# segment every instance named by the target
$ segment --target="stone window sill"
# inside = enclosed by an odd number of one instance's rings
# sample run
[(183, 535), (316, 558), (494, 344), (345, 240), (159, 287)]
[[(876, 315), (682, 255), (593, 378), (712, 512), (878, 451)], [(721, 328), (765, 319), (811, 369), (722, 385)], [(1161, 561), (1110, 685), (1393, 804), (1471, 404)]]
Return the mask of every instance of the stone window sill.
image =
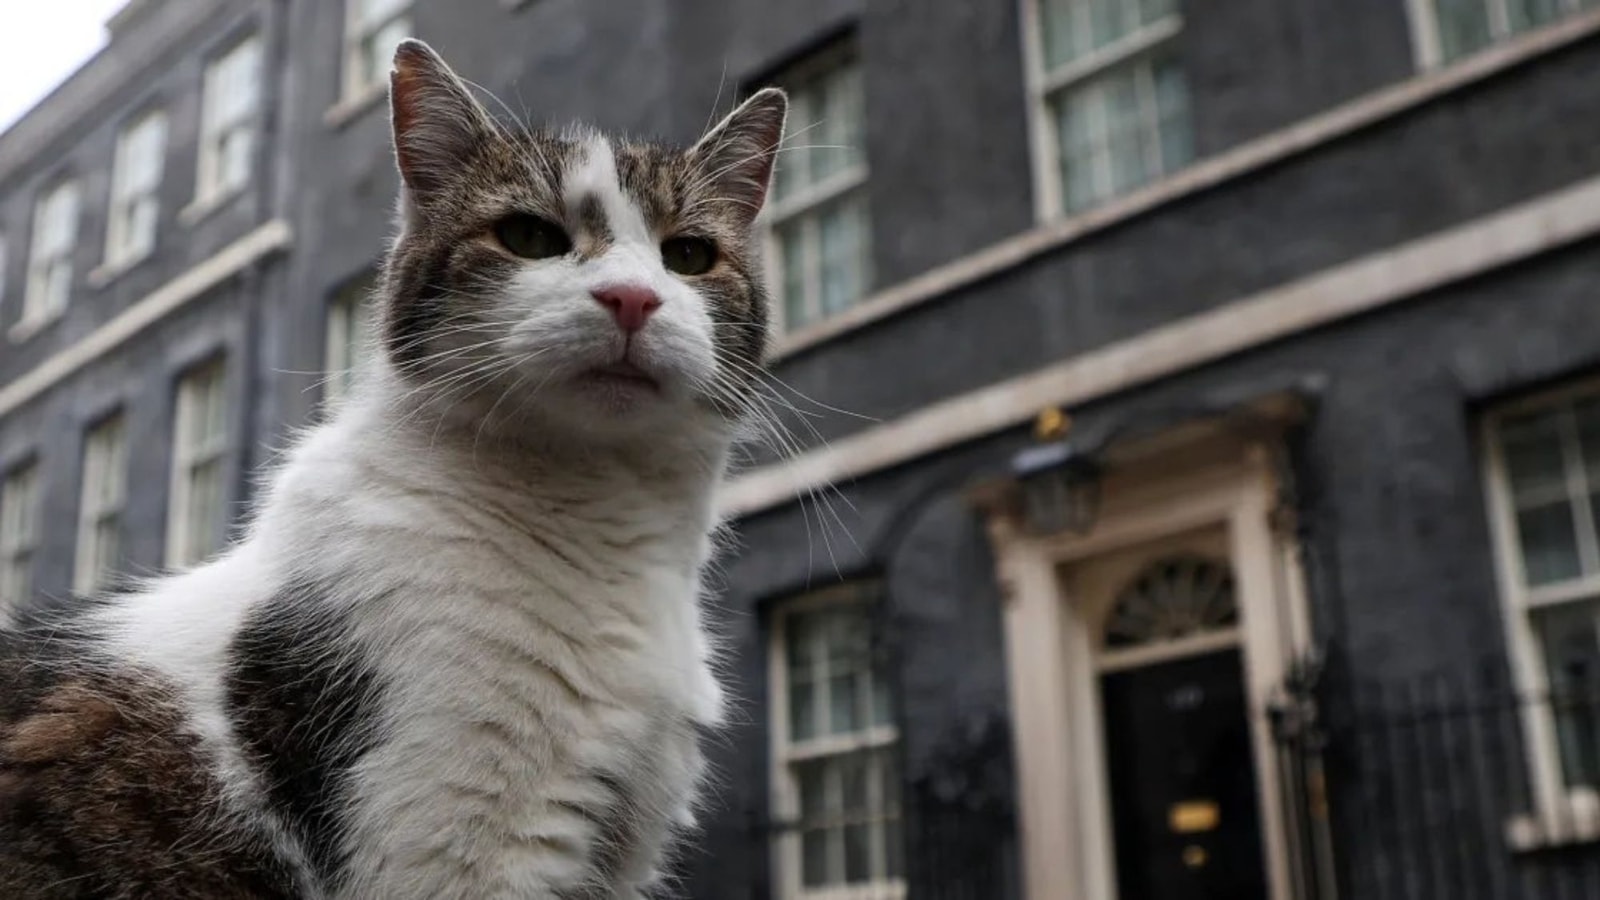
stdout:
[(151, 252), (147, 251), (126, 259), (113, 261), (106, 261), (87, 272), (86, 281), (91, 288), (100, 289), (110, 284), (123, 274), (136, 267), (151, 256)]
[(61, 317), (61, 313), (57, 311), (44, 315), (19, 320), (7, 329), (7, 338), (11, 343), (18, 344), (25, 342), (49, 325)]
[(1556, 808), (1514, 815), (1506, 824), (1506, 839), (1513, 852), (1523, 853), (1600, 842), (1600, 792), (1590, 788), (1577, 788), (1570, 791)]
[(347, 97), (343, 98), (324, 112), (323, 121), (328, 128), (338, 129), (344, 127), (377, 105), (387, 94), (387, 84), (378, 81)]
[(193, 227), (217, 211), (243, 192), (242, 188), (233, 188), (213, 195), (197, 198), (178, 212), (178, 220), (184, 227)]

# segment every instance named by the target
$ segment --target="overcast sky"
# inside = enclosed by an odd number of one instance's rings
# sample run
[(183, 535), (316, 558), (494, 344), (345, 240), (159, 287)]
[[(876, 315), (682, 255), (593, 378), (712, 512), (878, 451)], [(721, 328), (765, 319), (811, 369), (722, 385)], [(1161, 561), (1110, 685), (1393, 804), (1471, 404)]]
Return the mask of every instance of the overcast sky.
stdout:
[(104, 43), (104, 22), (127, 0), (0, 0), (0, 130), (4, 130), (96, 52)]

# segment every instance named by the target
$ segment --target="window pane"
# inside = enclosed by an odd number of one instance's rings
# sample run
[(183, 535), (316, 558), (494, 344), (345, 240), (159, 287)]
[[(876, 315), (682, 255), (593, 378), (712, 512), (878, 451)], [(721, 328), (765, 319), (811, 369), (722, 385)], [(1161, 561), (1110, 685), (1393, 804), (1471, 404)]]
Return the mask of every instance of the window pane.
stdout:
[(820, 280), (822, 310), (824, 315), (830, 315), (844, 310), (855, 304), (865, 292), (867, 249), (866, 219), (864, 202), (858, 198), (851, 198), (833, 205), (821, 213), (818, 225), (821, 239)]
[(1179, 65), (1173, 59), (1163, 58), (1154, 62), (1154, 75), (1161, 148), (1161, 164), (1163, 172), (1172, 172), (1188, 164), (1193, 159), (1192, 128), (1189, 112), (1189, 99), (1186, 80)]
[(1590, 486), (1600, 490), (1600, 397), (1576, 403), (1574, 413), (1580, 446), (1586, 469), (1590, 474)]
[(810, 182), (810, 145), (818, 143), (814, 136), (816, 117), (811, 96), (801, 91), (791, 92), (790, 99), (789, 124), (786, 130), (786, 148), (779, 153), (775, 166), (774, 198), (780, 200), (788, 197)]
[(821, 122), (817, 130), (820, 134), (814, 143), (821, 145), (812, 154), (812, 181), (821, 181), (862, 162), (862, 86), (859, 66), (850, 65), (841, 67), (820, 82), (816, 88), (820, 101)]
[(819, 887), (834, 883), (834, 879), (830, 878), (828, 860), (828, 845), (831, 832), (827, 830), (806, 830), (801, 833), (803, 863), (802, 880), (805, 887)]
[(1561, 443), (1561, 411), (1552, 411), (1508, 419), (1500, 429), (1502, 451), (1514, 498), (1547, 501), (1554, 496), (1566, 496), (1566, 476)]
[(1153, 142), (1154, 134), (1147, 137), (1144, 113), (1137, 84), (1138, 69), (1132, 69), (1107, 80), (1105, 94), (1107, 129), (1106, 144), (1111, 163), (1112, 181), (1112, 193), (1119, 194), (1150, 180), (1154, 173), (1149, 169), (1150, 155), (1147, 151), (1147, 139)]
[(1046, 67), (1052, 69), (1071, 60), (1083, 52), (1075, 19), (1074, 0), (1041, 0), (1040, 12)]
[(1095, 138), (1091, 123), (1097, 115), (1098, 92), (1092, 88), (1066, 92), (1054, 101), (1056, 116), (1062, 182), (1066, 195), (1066, 207), (1070, 210), (1083, 209), (1098, 199), (1096, 168), (1100, 147)]
[(361, 44), (361, 70), (359, 84), (363, 86), (381, 83), (391, 64), (396, 47), (411, 33), (411, 24), (408, 18), (402, 17), (390, 21), (375, 32), (365, 37)]
[(789, 693), (790, 731), (790, 740), (801, 741), (816, 737), (816, 688), (810, 684), (800, 683), (791, 685)]
[(905, 870), (903, 856), (904, 852), (902, 831), (900, 823), (897, 819), (885, 823), (883, 827), (886, 861), (886, 877), (898, 879), (903, 877)]
[(1578, 577), (1581, 571), (1572, 506), (1565, 500), (1521, 510), (1517, 513), (1517, 522), (1527, 582), (1532, 587)]
[(1444, 60), (1450, 60), (1484, 47), (1490, 42), (1491, 34), (1488, 6), (1485, 0), (1435, 0), (1441, 52)]
[(858, 713), (858, 693), (855, 673), (847, 673), (832, 676), (829, 681), (829, 731), (833, 734), (847, 734), (861, 730), (864, 724)]
[(410, 4), (411, 0), (357, 0), (359, 23), (369, 31), (371, 26), (397, 13)]
[(806, 274), (807, 258), (804, 235), (806, 222), (802, 218), (788, 223), (778, 229), (780, 264), (783, 275), (782, 287), (786, 328), (793, 329), (806, 324), (812, 320), (806, 296)]
[(1137, 12), (1136, 3), (1125, 0), (1085, 0), (1089, 8), (1091, 49), (1096, 49), (1110, 44), (1134, 30), (1135, 20), (1131, 13)]
[(845, 870), (844, 878), (847, 883), (857, 883), (871, 880), (873, 876), (870, 860), (871, 856), (870, 845), (871, 837), (870, 826), (863, 824), (852, 824), (844, 827), (843, 832)]
[(1507, 9), (1511, 33), (1519, 32), (1551, 22), (1560, 17), (1562, 13), (1562, 0), (1507, 0)]
[(893, 713), (887, 679), (876, 675), (872, 679), (872, 717), (874, 725), (894, 725)]
[(1600, 686), (1600, 630), (1597, 626), (1600, 604), (1591, 601), (1538, 610), (1533, 613), (1535, 629), (1541, 642), (1546, 662), (1563, 770), (1568, 785), (1600, 785), (1600, 717), (1597, 713), (1597, 690)]

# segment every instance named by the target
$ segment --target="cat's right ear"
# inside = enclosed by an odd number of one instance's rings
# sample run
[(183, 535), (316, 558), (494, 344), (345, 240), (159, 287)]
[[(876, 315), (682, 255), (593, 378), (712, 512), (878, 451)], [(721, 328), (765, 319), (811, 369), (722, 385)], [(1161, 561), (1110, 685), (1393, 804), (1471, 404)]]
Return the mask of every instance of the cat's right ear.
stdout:
[(397, 46), (390, 79), (393, 138), (399, 170), (408, 190), (424, 195), (440, 188), (462, 168), (462, 163), (478, 144), (495, 139), (499, 130), (490, 115), (437, 53), (420, 40), (406, 39)]

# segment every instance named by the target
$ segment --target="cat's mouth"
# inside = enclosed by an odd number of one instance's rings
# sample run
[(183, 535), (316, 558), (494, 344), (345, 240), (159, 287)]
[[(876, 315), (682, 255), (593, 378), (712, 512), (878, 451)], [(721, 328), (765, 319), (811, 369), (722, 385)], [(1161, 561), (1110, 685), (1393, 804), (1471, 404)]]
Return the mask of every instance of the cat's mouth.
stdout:
[(625, 360), (590, 369), (583, 375), (586, 379), (596, 383), (626, 389), (660, 392), (661, 387), (660, 382), (653, 376), (638, 366)]

